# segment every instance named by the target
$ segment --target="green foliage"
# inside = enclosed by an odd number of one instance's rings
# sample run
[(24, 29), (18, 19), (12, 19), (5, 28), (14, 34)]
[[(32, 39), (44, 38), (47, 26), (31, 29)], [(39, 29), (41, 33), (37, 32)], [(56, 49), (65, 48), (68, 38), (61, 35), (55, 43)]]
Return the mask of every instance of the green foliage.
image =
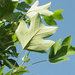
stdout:
[(71, 40), (71, 36), (69, 36), (65, 38), (62, 42), (61, 47), (60, 44), (60, 40), (59, 40), (53, 44), (54, 45), (50, 48), (49, 59), (51, 60), (48, 60), (52, 63), (57, 63), (62, 61), (69, 60), (69, 58), (64, 56), (75, 54), (75, 47), (72, 47), (70, 44)]
[(25, 49), (32, 51), (41, 52), (46, 52), (46, 49), (47, 51), (50, 47), (54, 42), (55, 41), (47, 40), (43, 40), (43, 38), (46, 38), (54, 34), (57, 29), (57, 27), (48, 27), (43, 24), (42, 25), (41, 19), (39, 14), (36, 14), (31, 20), (30, 28), (28, 30), (26, 23), (23, 21), (21, 21), (16, 31), (16, 35), (18, 38), (24, 50)]
[(53, 13), (53, 15), (48, 16), (44, 16), (44, 18), (45, 22), (49, 25), (57, 25), (57, 24), (54, 19), (58, 20), (62, 20), (63, 18), (61, 14), (61, 12), (64, 10), (60, 9), (57, 9), (59, 10), (55, 10)]
[(10, 75), (11, 71), (11, 70), (5, 74), (6, 75)]
[[(15, 13), (12, 12), (16, 9), (18, 2), (18, 1), (5, 0), (4, 0), (4, 4), (0, 5), (0, 20), (5, 21), (8, 19), (9, 19), (9, 17), (12, 16), (14, 15), (11, 15)], [(10, 14), (10, 16), (8, 15)], [(7, 16), (8, 16), (9, 16), (8, 18)], [(14, 16), (15, 17), (15, 15)]]
[(3, 71), (5, 67), (5, 65), (1, 67), (0, 68), (0, 75), (2, 75), (4, 72)]
[(29, 10), (30, 6), (24, 2), (20, 2), (22, 3), (18, 3), (18, 5), (16, 9), (21, 10), (19, 11), (27, 12), (27, 8), (26, 10), (27, 7)]
[[(59, 40), (55, 42), (51, 40), (47, 40), (44, 38), (47, 38), (53, 35), (56, 31), (58, 27), (45, 26), (42, 22), (41, 17), (42, 15), (45, 21), (48, 25), (57, 25), (55, 19), (58, 20), (62, 20), (63, 18), (62, 14), (61, 16), (62, 9), (55, 10), (54, 12), (50, 11), (49, 10), (51, 3), (51, 2), (41, 6), (38, 6), (39, 2), (40, 1), (36, 1), (32, 6), (28, 4), (30, 4), (34, 2), (34, 0), (25, 0), (25, 2), (23, 2), (19, 3), (19, 1), (7, 0), (0, 0), (0, 33), (0, 65), (0, 75), (3, 75), (4, 73), (3, 71), (5, 67), (5, 65), (13, 69), (9, 71), (4, 75), (20, 75), (24, 73), (29, 73), (29, 71), (25, 69), (27, 68), (27, 67), (38, 63), (46, 61), (50, 61), (50, 62), (55, 64), (69, 59), (69, 58), (65, 56), (70, 55), (71, 55), (75, 54), (75, 47), (71, 46), (71, 36), (66, 37), (62, 42), (60, 46), (60, 38)], [(23, 63), (28, 63), (31, 59), (32, 58), (28, 57), (30, 52), (31, 51), (43, 53), (47, 53), (46, 52), (50, 47), (50, 50), (49, 55), (47, 60), (46, 60), (35, 62), (27, 66), (22, 66), (25, 64)], [(23, 61), (21, 65), (18, 65), (17, 61), (20, 56), (22, 52), (25, 50), (25, 54), (21, 61)], [(16, 48), (19, 43), (21, 44), (23, 49), (22, 49), (20, 53), (17, 53), (17, 49)], [(17, 58), (17, 60), (14, 60), (13, 56)], [(14, 10), (17, 9), (17, 12)], [(29, 51), (27, 54), (26, 51)]]
[(40, 7), (36, 6), (39, 4), (39, 1), (36, 1), (31, 7), (28, 11), (26, 15), (30, 18), (31, 18), (37, 14), (38, 13), (45, 16), (49, 16), (53, 14), (53, 13), (54, 12), (50, 11), (49, 10), (51, 3), (51, 2), (42, 6), (38, 6)]
[(19, 75), (25, 73), (29, 73), (29, 71), (24, 68), (26, 67), (22, 67), (21, 65), (13, 71), (11, 75), (16, 75), (14, 74)]
[(33, 0), (25, 0), (26, 3), (29, 4), (33, 3), (35, 1)]

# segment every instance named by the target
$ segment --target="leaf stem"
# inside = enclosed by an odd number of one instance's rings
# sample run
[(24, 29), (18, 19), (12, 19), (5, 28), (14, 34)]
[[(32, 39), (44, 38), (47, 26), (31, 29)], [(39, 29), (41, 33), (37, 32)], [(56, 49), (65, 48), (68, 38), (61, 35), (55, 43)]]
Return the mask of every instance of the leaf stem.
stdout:
[[(26, 56), (25, 60), (27, 60), (28, 56), (30, 52), (30, 50), (26, 55), (27, 49), (25, 52), (25, 56)], [(22, 61), (24, 62), (20, 65), (24, 66), (22, 65), (26, 62)]]
[(35, 64), (47, 61), (49, 61), (49, 59), (45, 59), (47, 60), (43, 60), (41, 61), (35, 62), (27, 66), (28, 67)]
[[(18, 56), (18, 58), (17, 58), (15, 63), (14, 66), (15, 67), (16, 64), (23, 50), (23, 48)], [(11, 73), (13, 70), (14, 69), (13, 67)]]

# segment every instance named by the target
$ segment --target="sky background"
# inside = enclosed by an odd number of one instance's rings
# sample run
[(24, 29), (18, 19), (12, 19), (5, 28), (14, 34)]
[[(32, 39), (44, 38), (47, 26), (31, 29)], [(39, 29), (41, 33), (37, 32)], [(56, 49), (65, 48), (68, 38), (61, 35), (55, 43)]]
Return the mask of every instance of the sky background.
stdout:
[[(75, 46), (75, 0), (39, 0), (39, 5), (43, 5), (47, 3), (51, 2), (51, 4), (50, 11), (54, 11), (58, 9), (63, 9), (64, 11), (62, 13), (64, 19), (62, 20), (56, 20), (58, 28), (55, 34), (49, 38), (48, 39), (55, 41), (59, 40), (60, 38), (61, 40), (61, 41), (65, 38), (70, 35), (72, 35), (72, 39), (71, 44), (73, 46)], [(71, 59), (69, 61), (65, 61), (57, 64), (51, 64), (49, 61), (36, 64), (28, 67), (27, 70), (31, 71), (29, 72), (31, 73), (22, 74), (25, 75), (75, 75), (75, 55), (70, 55), (72, 56), (67, 56)], [(30, 52), (29, 57), (31, 57), (30, 63), (29, 61), (27, 64), (23, 64), (26, 65), (39, 61), (43, 60), (48, 59), (49, 49), (46, 54), (43, 54), (34, 52)], [(21, 56), (18, 61), (18, 62), (20, 66), (22, 62), (21, 59), (24, 55), (25, 52), (24, 51), (21, 55)], [(20, 44), (17, 46), (18, 53), (19, 52), (20, 52), (22, 48)], [(8, 72), (9, 69), (6, 67), (4, 71), (7, 72)], [(43, 23), (46, 25), (44, 21)], [(25, 0), (20, 0), (23, 1)]]

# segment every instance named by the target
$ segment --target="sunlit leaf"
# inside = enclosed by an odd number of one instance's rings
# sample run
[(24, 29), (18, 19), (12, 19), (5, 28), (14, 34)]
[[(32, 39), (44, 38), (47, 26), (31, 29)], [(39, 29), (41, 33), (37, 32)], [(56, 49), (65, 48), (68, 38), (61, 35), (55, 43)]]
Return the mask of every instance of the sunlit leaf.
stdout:
[(49, 25), (57, 25), (57, 24), (54, 19), (61, 20), (64, 18), (62, 17), (61, 12), (64, 10), (60, 9), (57, 9), (59, 10), (55, 10), (53, 13), (53, 15), (48, 16), (44, 16), (44, 18), (45, 22)]
[(14, 74), (19, 75), (25, 73), (29, 73), (29, 71), (27, 70), (22, 70), (24, 69), (20, 70), (15, 70), (17, 71), (12, 74), (13, 75)]
[(5, 65), (1, 67), (0, 68), (0, 75), (3, 75), (5, 67)]
[(59, 10), (55, 10), (53, 13), (55, 14), (52, 15), (54, 19), (61, 20), (63, 19), (63, 15), (62, 17), (61, 12), (64, 10), (60, 9), (57, 9)]
[(25, 0), (26, 3), (29, 4), (33, 3), (35, 1), (33, 0)]
[(15, 34), (11, 36), (13, 37), (12, 38), (13, 42), (14, 42), (18, 39), (17, 38)]
[[(62, 46), (53, 57), (50, 58), (50, 62), (53, 63), (58, 63), (66, 60), (70, 60), (69, 59), (68, 57), (65, 57), (67, 53), (67, 48), (69, 47), (65, 46)], [(49, 55), (49, 57), (50, 57), (50, 56)]]
[(18, 75), (25, 73), (29, 73), (29, 71), (25, 69), (26, 68), (21, 66), (23, 65), (21, 65), (13, 71), (12, 74), (13, 75), (15, 74)]
[(47, 51), (50, 47), (51, 46), (54, 44), (54, 41), (48, 40), (43, 40), (43, 38), (45, 38), (49, 37), (55, 33), (57, 29), (57, 27), (52, 27), (44, 26), (46, 25), (42, 24), (41, 19), (39, 14), (37, 14), (31, 19), (31, 23), (29, 28), (28, 29), (26, 23), (22, 20), (19, 25), (16, 31), (16, 35), (20, 42), (24, 50), (25, 49), (32, 51), (41, 52), (46, 52), (46, 49)]
[(51, 59), (50, 62), (54, 64), (61, 62), (68, 60), (71, 60), (67, 57), (61, 57), (57, 59)]
[(70, 46), (68, 50), (67, 55), (71, 55), (75, 54), (75, 47), (71, 46)]
[(53, 14), (53, 13), (54, 12), (50, 11), (49, 10), (51, 3), (51, 2), (47, 4), (41, 6), (37, 6), (39, 3), (39, 1), (36, 1), (31, 7), (28, 11), (27, 14), (28, 17), (31, 18), (38, 13), (45, 16), (49, 16)]
[(59, 48), (61, 39), (57, 41), (52, 45), (54, 46), (51, 46), (50, 51), (49, 58), (52, 58), (57, 52)]
[(3, 24), (5, 23), (0, 23), (0, 28)]
[(74, 47), (70, 45), (71, 41), (71, 36), (69, 36), (65, 38), (62, 42), (62, 43), (60, 47), (60, 40), (56, 41), (51, 47), (50, 49), (49, 58), (51, 63), (57, 63), (67, 60), (69, 60), (69, 58), (64, 56), (71, 55), (75, 54), (75, 47)]
[(65, 45), (69, 47), (70, 47), (71, 39), (71, 35), (67, 37), (63, 40), (61, 45)]
[(11, 70), (5, 74), (6, 75), (10, 75), (11, 71)]
[(25, 62), (29, 62), (31, 59), (32, 58), (28, 58)]
[(5, 69), (5, 65), (1, 67), (0, 68), (0, 72), (4, 73), (3, 70)]

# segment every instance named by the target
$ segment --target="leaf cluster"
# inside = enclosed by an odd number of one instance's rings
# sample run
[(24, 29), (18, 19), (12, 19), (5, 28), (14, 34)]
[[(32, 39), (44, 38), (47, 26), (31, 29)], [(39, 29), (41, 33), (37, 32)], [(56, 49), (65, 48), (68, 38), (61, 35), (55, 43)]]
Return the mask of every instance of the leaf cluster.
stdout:
[[(75, 47), (71, 46), (71, 36), (66, 37), (62, 42), (60, 46), (60, 43), (61, 39), (55, 42), (54, 41), (49, 39), (48, 40), (44, 39), (47, 38), (53, 35), (56, 31), (58, 27), (51, 26), (53, 25), (57, 25), (56, 20), (62, 20), (63, 18), (62, 14), (60, 13), (64, 10), (60, 9), (53, 11), (55, 12), (49, 11), (49, 10), (51, 3), (51, 2), (41, 6), (38, 6), (39, 2), (40, 1), (36, 1), (33, 5), (29, 5), (35, 1), (33, 0), (25, 0), (25, 2), (20, 2), (16, 0), (0, 0), (0, 32), (0, 64), (0, 75), (4, 74), (3, 69), (4, 71), (5, 65), (13, 69), (11, 70), (4, 75), (20, 75), (24, 73), (29, 73), (29, 71), (25, 69), (27, 68), (27, 67), (32, 65), (38, 63), (46, 61), (51, 61), (49, 62), (54, 64), (67, 60), (69, 60), (69, 58), (65, 56), (75, 54)], [(23, 66), (23, 65), (31, 60), (32, 59), (28, 57), (30, 52), (32, 51), (42, 53), (46, 53), (49, 48), (50, 50), (47, 60), (39, 61), (31, 64), (27, 66)], [(25, 51), (25, 54), (23, 58), (22, 59), (23, 63), (20, 65), (18, 65), (17, 61), (20, 56), (23, 51)], [(17, 53), (17, 49), (16, 48), (19, 43), (22, 45), (22, 49), (20, 53)], [(46, 24), (50, 26), (48, 26), (44, 25), (42, 21), (42, 17), (43, 18)], [(18, 58), (17, 59), (17, 60), (14, 60), (14, 57)], [(11, 58), (12, 56), (13, 58), (13, 59)], [(27, 52), (29, 53), (26, 53)]]

